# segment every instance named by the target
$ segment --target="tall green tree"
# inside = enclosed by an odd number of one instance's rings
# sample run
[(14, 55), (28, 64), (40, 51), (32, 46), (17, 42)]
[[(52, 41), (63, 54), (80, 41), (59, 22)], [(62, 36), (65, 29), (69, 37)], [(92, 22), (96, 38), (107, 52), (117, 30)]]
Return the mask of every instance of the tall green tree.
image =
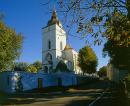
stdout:
[(19, 33), (17, 34), (14, 29), (11, 28), (6, 25), (4, 25), (6, 24), (0, 21), (0, 71), (4, 71), (10, 69), (15, 59), (17, 59), (20, 55), (22, 47), (23, 36)]
[(41, 70), (42, 68), (42, 62), (38, 61), (37, 61), (32, 64), (37, 70)]
[(40, 68), (41, 70), (41, 62), (37, 61), (35, 62), (32, 64), (31, 64), (24, 62), (15, 62), (14, 65), (14, 71), (22, 71), (35, 73), (39, 71)]
[(15, 62), (13, 66), (14, 71), (27, 71), (27, 69), (30, 64), (29, 64), (25, 62)]
[(106, 77), (107, 75), (107, 68), (108, 67), (104, 66), (100, 68), (98, 72), (98, 75), (101, 77)]
[(115, 43), (117, 42), (111, 41), (110, 40), (108, 41), (107, 42), (104, 46), (103, 53), (104, 51), (104, 55), (108, 55), (110, 58), (110, 63), (112, 64), (117, 68), (123, 70), (128, 70), (130, 73), (130, 45), (126, 47), (127, 46), (120, 46)]
[[(118, 41), (111, 39), (107, 39), (109, 40), (105, 43), (103, 51), (106, 56), (107, 54), (110, 58), (110, 63), (114, 65), (116, 68), (124, 70), (129, 70), (130, 72), (130, 65), (129, 67), (130, 61), (129, 62), (130, 58), (130, 43), (123, 45), (121, 44), (124, 44), (126, 42), (130, 42), (130, 39), (124, 39), (122, 38), (128, 37), (130, 38), (130, 24), (127, 17), (128, 17), (128, 16), (121, 13), (116, 10), (114, 11), (114, 15), (111, 16), (109, 20), (106, 21), (106, 26), (112, 25), (110, 26), (112, 27), (107, 27), (106, 34), (106, 36), (112, 37), (115, 36), (114, 39), (118, 39), (123, 40), (120, 43), (120, 45)], [(129, 41), (124, 41), (127, 40)]]
[(37, 73), (37, 71), (38, 71), (36, 67), (32, 65), (30, 65), (28, 66), (26, 71), (28, 72)]
[(79, 65), (80, 67), (84, 74), (85, 73), (90, 73), (88, 74), (92, 73), (95, 73), (96, 72), (96, 68), (98, 63), (98, 60), (96, 55), (92, 49), (93, 48), (88, 47), (90, 46), (85, 46), (84, 48), (80, 49), (78, 57)]

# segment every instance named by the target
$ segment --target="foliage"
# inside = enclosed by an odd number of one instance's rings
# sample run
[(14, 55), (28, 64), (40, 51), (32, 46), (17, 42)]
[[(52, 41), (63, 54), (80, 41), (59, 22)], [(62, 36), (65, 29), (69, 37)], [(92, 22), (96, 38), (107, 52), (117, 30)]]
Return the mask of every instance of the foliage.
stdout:
[(107, 53), (110, 58), (110, 63), (114, 65), (115, 67), (119, 69), (128, 70), (130, 73), (130, 44), (128, 47), (124, 46), (120, 46), (115, 43), (117, 42), (111, 41), (110, 40), (108, 41), (107, 42), (104, 46), (104, 47), (103, 51), (105, 55), (107, 55)]
[(127, 81), (130, 81), (130, 74), (128, 74), (126, 78)]
[(100, 77), (104, 77), (107, 76), (107, 68), (108, 67), (104, 66), (100, 68), (98, 72), (98, 74)]
[(38, 71), (36, 67), (32, 65), (29, 65), (27, 68), (28, 73), (29, 72), (36, 73)]
[(96, 55), (92, 49), (93, 48), (88, 47), (90, 46), (85, 46), (84, 48), (80, 49), (78, 59), (80, 68), (82, 69), (83, 73), (90, 73), (88, 74), (96, 72), (96, 69), (98, 62)]
[[(108, 55), (111, 59), (110, 58), (110, 63), (114, 65), (115, 67), (119, 69), (126, 70), (130, 71), (130, 65), (129, 67), (130, 61), (129, 62), (130, 58), (130, 41), (129, 43), (130, 39), (129, 40), (130, 36), (130, 22), (127, 17), (127, 16), (119, 12), (118, 12), (115, 10), (113, 15), (110, 17), (109, 18), (106, 22), (106, 26), (108, 26), (106, 32), (106, 36), (108, 36), (112, 39), (107, 39), (109, 40), (105, 43), (103, 51), (104, 53), (104, 55)], [(127, 45), (126, 42), (129, 42)], [(120, 44), (119, 42), (120, 40)], [(115, 40), (116, 39), (118, 40)]]
[(38, 61), (34, 62), (33, 64), (29, 64), (25, 62), (18, 62), (14, 63), (14, 71), (24, 71), (31, 72), (35, 73), (41, 69), (42, 65), (42, 63)]
[(62, 72), (67, 71), (68, 71), (67, 65), (61, 60), (62, 61), (58, 61), (60, 62), (58, 63), (55, 70), (58, 71), (62, 71), (60, 72), (64, 71)]
[(21, 34), (17, 34), (15, 31), (15, 30), (12, 29), (4, 24), (4, 23), (0, 21), (0, 71), (4, 71), (10, 69), (13, 63), (13, 61), (19, 57), (21, 52), (23, 38)]
[[(90, 36), (93, 38), (94, 38), (94, 43), (100, 44), (102, 41), (103, 40), (102, 37), (105, 37), (111, 40), (119, 41), (118, 42), (118, 44), (125, 45), (127, 46), (129, 42), (130, 38), (129, 36), (130, 30), (126, 28), (129, 28), (130, 14), (130, 0), (59, 0), (57, 3), (59, 8), (59, 12), (60, 12), (65, 15), (65, 20), (64, 20), (67, 26), (65, 27), (69, 30), (67, 31), (70, 32), (72, 28), (72, 26), (77, 27), (77, 33), (77, 37), (84, 38), (87, 40), (87, 37)], [(106, 24), (108, 20), (111, 21), (111, 19), (110, 17), (114, 15), (115, 15), (115, 17), (114, 19), (118, 21), (120, 23), (116, 24), (121, 27), (118, 27), (112, 25), (115, 28), (111, 28), (114, 30), (107, 30), (108, 27), (111, 27), (111, 23), (110, 24)], [(115, 13), (115, 9), (119, 14), (127, 15), (127, 18), (126, 18), (120, 22), (118, 20), (118, 18)], [(117, 36), (114, 36), (114, 33), (118, 32), (116, 33), (121, 32), (121, 33), (122, 34), (117, 34)], [(81, 35), (82, 36), (78, 36), (80, 33)], [(72, 35), (73, 37), (73, 34), (69, 34)], [(126, 33), (123, 32), (127, 32), (128, 33)], [(107, 36), (106, 34), (107, 32)]]
[(17, 62), (15, 63), (14, 64), (14, 71), (26, 71), (29, 65), (28, 63), (24, 62)]
[(106, 22), (104, 26), (107, 28), (106, 33), (105, 31), (105, 36), (107, 36), (108, 40), (115, 42), (116, 42), (117, 45), (122, 46), (126, 46), (130, 45), (130, 20), (128, 20), (127, 16), (121, 13), (120, 13), (116, 10), (115, 10), (112, 15), (108, 17)]
[(32, 64), (37, 70), (41, 70), (42, 68), (42, 62), (38, 61), (37, 61)]

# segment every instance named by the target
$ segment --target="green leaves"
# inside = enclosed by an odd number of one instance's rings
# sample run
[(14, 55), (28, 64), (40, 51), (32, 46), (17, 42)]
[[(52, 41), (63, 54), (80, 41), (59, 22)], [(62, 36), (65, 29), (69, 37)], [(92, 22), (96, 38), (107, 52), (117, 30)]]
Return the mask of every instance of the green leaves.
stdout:
[(59, 62), (56, 67), (55, 71), (66, 71), (67, 73), (68, 69), (67, 66), (63, 61), (59, 61)]
[(12, 29), (8, 27), (2, 22), (0, 22), (0, 71), (4, 71), (10, 69), (14, 60), (16, 59), (20, 56), (22, 45), (23, 38), (21, 34), (16, 34), (16, 32)]
[(108, 28), (107, 29), (105, 33), (108, 39), (107, 43), (104, 46), (104, 47), (103, 51), (105, 55), (107, 54), (111, 59), (110, 58), (110, 63), (114, 65), (117, 68), (123, 70), (128, 70), (129, 72), (130, 68), (130, 21), (127, 17), (127, 16), (115, 10), (112, 16), (110, 17), (109, 18), (106, 22)]
[(79, 64), (80, 67), (84, 74), (85, 73), (92, 73), (96, 72), (96, 69), (98, 62), (96, 55), (92, 49), (93, 48), (91, 48), (88, 46), (85, 47), (81, 49), (80, 49), (78, 58)]
[(36, 68), (38, 71), (42, 69), (42, 62), (38, 61), (37, 61), (32, 64), (35, 68), (36, 66)]
[[(71, 31), (72, 27), (77, 28), (77, 33), (74, 35), (77, 36), (79, 39), (80, 35), (82, 40), (82, 38), (84, 39), (88, 42), (94, 42), (94, 44), (101, 44), (97, 42), (97, 38), (101, 41), (104, 37), (111, 40), (118, 42), (118, 45), (128, 46), (129, 43), (130, 45), (130, 22), (128, 25), (128, 23), (130, 20), (130, 0), (72, 0), (74, 1), (66, 0), (68, 1), (61, 0), (64, 2), (59, 2), (64, 5), (59, 9), (63, 11), (66, 18), (67, 16), (69, 21), (66, 20), (66, 24), (68, 24), (69, 28), (67, 28), (69, 33)], [(95, 35), (98, 33), (97, 37), (91, 35)], [(89, 36), (88, 38), (89, 35), (92, 39), (89, 39), (88, 41)], [(72, 31), (74, 31), (73, 29)]]
[(32, 65), (30, 65), (27, 67), (27, 71), (30, 72), (36, 73), (38, 71), (36, 67)]
[(100, 68), (98, 72), (98, 75), (101, 77), (106, 77), (107, 75), (107, 68), (108, 67), (104, 66)]
[(108, 55), (111, 59), (110, 58), (110, 63), (114, 65), (116, 68), (123, 70), (128, 70), (129, 72), (130, 68), (130, 46), (126, 47), (127, 46), (123, 46), (117, 45), (117, 43), (113, 41), (108, 40), (110, 41), (106, 41), (108, 42), (104, 45), (103, 53), (104, 51), (104, 54), (108, 54)]
[(113, 15), (107, 19), (106, 24), (105, 22), (107, 29), (105, 32), (105, 35), (108, 39), (109, 40), (116, 42), (117, 45), (124, 46), (128, 46), (130, 43), (130, 25), (129, 21), (130, 21), (127, 17), (127, 16), (122, 14), (117, 11), (114, 11)]
[(39, 61), (34, 62), (33, 64), (29, 64), (25, 62), (15, 62), (14, 65), (14, 71), (25, 71), (35, 73), (42, 69), (42, 63)]

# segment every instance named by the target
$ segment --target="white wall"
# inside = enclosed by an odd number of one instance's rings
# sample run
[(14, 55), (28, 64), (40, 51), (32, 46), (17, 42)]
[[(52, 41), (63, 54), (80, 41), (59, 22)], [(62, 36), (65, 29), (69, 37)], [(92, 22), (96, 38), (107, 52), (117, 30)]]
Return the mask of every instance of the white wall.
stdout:
[(113, 65), (109, 64), (107, 66), (107, 76), (109, 79), (109, 80), (113, 81), (118, 82), (123, 79), (124, 79), (124, 78), (128, 73), (128, 71), (126, 70), (120, 70), (114, 67)]
[[(16, 92), (15, 89), (17, 80), (16, 79), (16, 75), (17, 75), (21, 76), (21, 80), (23, 87), (23, 91), (34, 89), (38, 88), (38, 78), (42, 78), (43, 82), (42, 84), (43, 88), (46, 87), (54, 86), (58, 86), (58, 78), (61, 78), (62, 82), (62, 86), (67, 86), (76, 85), (77, 83), (77, 76), (75, 74), (71, 73), (62, 73), (64, 72), (58, 73), (47, 74), (41, 73), (37, 73), (21, 72), (12, 71), (8, 72), (4, 72), (0, 73), (0, 90), (6, 92)], [(9, 80), (8, 78), (9, 75)]]
[[(62, 57), (62, 51), (64, 49), (66, 44), (66, 34), (63, 28), (59, 26), (56, 24), (49, 26), (43, 29), (43, 42), (42, 46), (43, 44), (42, 49), (43, 47), (42, 52), (42, 60), (44, 63), (46, 55), (48, 52), (52, 54), (53, 64), (53, 68), (55, 68), (58, 62), (57, 57)], [(51, 42), (51, 48), (52, 49), (48, 50), (48, 43), (49, 39)], [(60, 46), (60, 42), (62, 42), (62, 49), (61, 51)]]
[(65, 53), (66, 60), (71, 61), (73, 65), (72, 69), (71, 70), (75, 71), (76, 74), (81, 74), (82, 72), (79, 66), (78, 65), (78, 52), (77, 52), (73, 49), (69, 49), (64, 51)]
[[(56, 35), (55, 37), (56, 31), (56, 25), (52, 25), (52, 26), (47, 27), (43, 29), (43, 41), (42, 46), (43, 44), (42, 49), (42, 58), (43, 60), (41, 61), (45, 62), (45, 58), (47, 53), (50, 53), (52, 55), (53, 63), (57, 62), (56, 61), (56, 50), (55, 52), (56, 45), (55, 40), (56, 42)], [(48, 49), (48, 43), (49, 39), (51, 42), (51, 49)]]

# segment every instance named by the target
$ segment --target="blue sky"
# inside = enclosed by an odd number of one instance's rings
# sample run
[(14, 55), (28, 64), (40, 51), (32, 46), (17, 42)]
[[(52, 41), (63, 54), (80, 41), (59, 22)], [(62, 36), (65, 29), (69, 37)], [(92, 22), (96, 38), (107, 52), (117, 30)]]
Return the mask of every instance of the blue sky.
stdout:
[[(45, 0), (0, 0), (0, 12), (3, 12), (5, 16), (4, 20), (7, 25), (15, 29), (17, 31), (15, 32), (20, 32), (23, 34), (24, 38), (23, 48), (21, 56), (19, 60), (18, 61), (28, 62), (31, 63), (38, 60), (42, 61), (42, 27), (46, 26), (47, 23), (51, 16), (51, 14), (48, 10), (47, 6), (43, 6), (41, 3), (45, 2)], [(102, 56), (102, 52), (103, 44), (100, 46), (92, 46), (93, 49), (97, 55), (99, 62), (98, 69), (103, 66), (106, 65), (107, 65), (109, 59), (108, 57), (104, 58)], [(69, 42), (73, 48), (74, 48), (78, 51), (81, 48), (86, 45), (84, 40), (80, 40), (79, 38), (73, 37), (69, 37)], [(50, 8), (53, 8), (51, 5)], [(59, 18), (60, 20), (60, 16), (58, 16)]]

